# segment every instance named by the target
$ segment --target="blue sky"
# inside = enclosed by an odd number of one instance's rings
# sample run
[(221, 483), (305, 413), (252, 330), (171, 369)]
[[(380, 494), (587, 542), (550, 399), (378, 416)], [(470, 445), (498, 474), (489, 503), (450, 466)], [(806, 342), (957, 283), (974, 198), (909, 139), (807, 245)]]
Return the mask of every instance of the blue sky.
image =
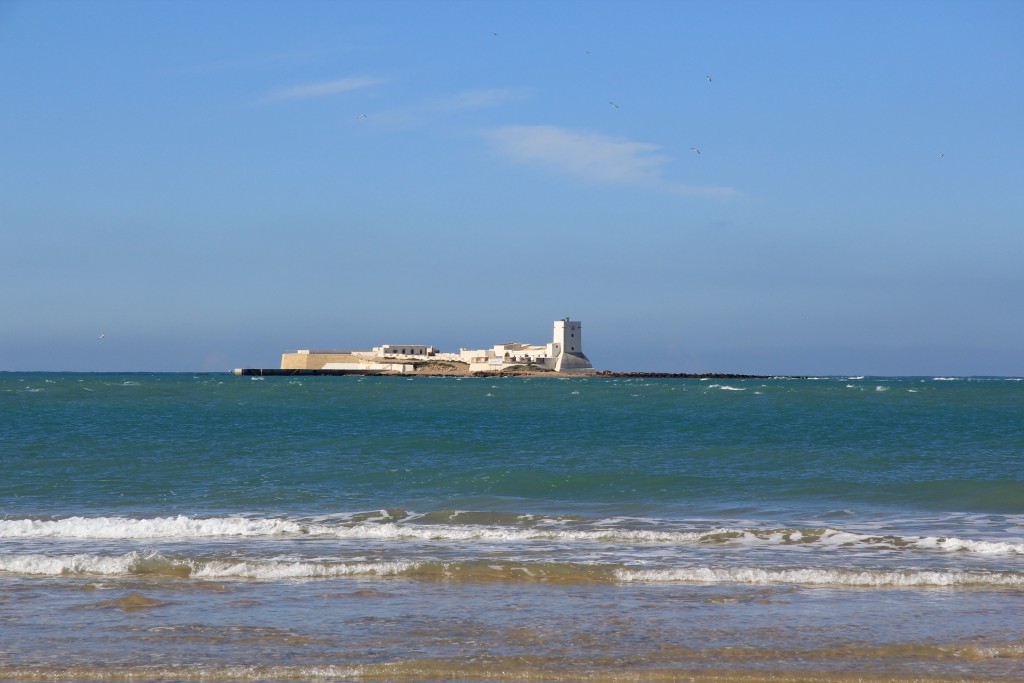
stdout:
[(367, 348), (385, 343), (425, 343), (447, 350), (550, 340), (552, 321), (568, 315), (583, 322), (585, 350), (598, 369), (805, 374), (1024, 374), (1024, 2), (501, 2), (0, 1), (0, 370), (211, 370), (277, 366), (283, 351), (304, 348)]

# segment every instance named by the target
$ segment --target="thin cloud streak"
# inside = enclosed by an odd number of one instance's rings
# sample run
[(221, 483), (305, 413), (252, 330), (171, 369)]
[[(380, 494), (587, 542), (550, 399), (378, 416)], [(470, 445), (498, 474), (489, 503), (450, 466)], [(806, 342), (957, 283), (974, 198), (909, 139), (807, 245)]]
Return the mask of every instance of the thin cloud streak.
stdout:
[(655, 152), (659, 149), (655, 145), (616, 139), (593, 133), (582, 133), (547, 125), (531, 126), (506, 126), (488, 131), (486, 135), (500, 153), (513, 161), (538, 165), (585, 180), (605, 184), (644, 184), (657, 180), (661, 168), (671, 159)]
[(387, 111), (378, 112), (373, 116), (375, 123), (406, 128), (412, 128), (433, 123), (453, 115), (501, 106), (511, 102), (520, 101), (529, 97), (530, 93), (527, 89), (507, 88), (488, 89), (465, 91)]
[(382, 79), (364, 77), (348, 78), (325, 82), (300, 85), (271, 92), (265, 97), (269, 101), (277, 101), (302, 98), (321, 97), (365, 88), (384, 83)]
[(664, 167), (673, 159), (658, 152), (661, 148), (656, 145), (614, 138), (590, 132), (579, 132), (549, 125), (506, 126), (486, 131), (484, 135), (501, 155), (515, 162), (539, 166), (594, 184), (643, 186), (680, 194), (723, 197), (737, 194), (735, 190), (725, 187), (684, 185), (667, 181), (664, 177)]

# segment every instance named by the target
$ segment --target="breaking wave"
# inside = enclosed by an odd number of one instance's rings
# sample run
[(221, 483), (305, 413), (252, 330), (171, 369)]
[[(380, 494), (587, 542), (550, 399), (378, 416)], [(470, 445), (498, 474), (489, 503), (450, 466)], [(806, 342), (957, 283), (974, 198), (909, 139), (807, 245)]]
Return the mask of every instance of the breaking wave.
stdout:
[(621, 569), (616, 572), (616, 579), (627, 582), (661, 583), (668, 582), (708, 584), (795, 585), (878, 588), (940, 588), (951, 587), (974, 588), (1024, 588), (1024, 574), (1017, 572), (992, 572), (988, 571), (903, 569), (899, 570), (868, 570), (809, 568), (769, 569), (745, 567), (700, 567), (672, 569)]
[(160, 576), (180, 578), (228, 579), (266, 579), (330, 578), (364, 576), (392, 576), (401, 574), (417, 567), (417, 562), (340, 562), (265, 560), (209, 560), (174, 558), (155, 553), (130, 552), (119, 556), (105, 556), (93, 554), (84, 554), (57, 556), (37, 554), (13, 556), (0, 556), (0, 572), (30, 575), (61, 576)]
[(141, 577), (216, 580), (264, 580), (375, 578), (393, 577), (424, 581), (547, 583), (664, 583), (825, 586), (848, 588), (937, 588), (1024, 589), (1024, 573), (1011, 571), (898, 569), (894, 570), (827, 568), (690, 567), (644, 569), (605, 564), (473, 560), (448, 562), (430, 561), (335, 562), (318, 560), (257, 560), (174, 558), (155, 553), (132, 552), (116, 556), (89, 554), (58, 556), (44, 555), (0, 556), (0, 572), (23, 575), (77, 577)]
[[(892, 534), (866, 534), (830, 528), (778, 528), (770, 529), (721, 527), (697, 531), (681, 531), (588, 524), (541, 523), (527, 516), (514, 516), (521, 524), (510, 523), (508, 515), (501, 516), (503, 524), (478, 523), (481, 518), (487, 519), (491, 513), (447, 512), (418, 516), (407, 513), (381, 511), (377, 513), (362, 513), (342, 521), (329, 522), (286, 519), (231, 517), (219, 518), (195, 518), (184, 516), (143, 519), (116, 517), (0, 520), (0, 539), (40, 539), (171, 540), (243, 537), (248, 539), (310, 536), (359, 540), (467, 543), (522, 543), (539, 542), (620, 544), (812, 546), (830, 548), (866, 547), (889, 550), (915, 550), (993, 555), (1024, 555), (1024, 542), (992, 541), (933, 536), (904, 536)], [(392, 521), (397, 517), (406, 517), (402, 522)], [(466, 523), (451, 523), (464, 518)], [(442, 519), (449, 523), (434, 523)]]
[(0, 520), (0, 538), (61, 538), (130, 540), (135, 539), (201, 538), (241, 536), (245, 537), (304, 533), (304, 526), (295, 521), (272, 519), (255, 519), (235, 517), (221, 518), (193, 518), (184, 516), (138, 519), (119, 517), (102, 517), (88, 518), (78, 516), (52, 520), (23, 519), (19, 520)]

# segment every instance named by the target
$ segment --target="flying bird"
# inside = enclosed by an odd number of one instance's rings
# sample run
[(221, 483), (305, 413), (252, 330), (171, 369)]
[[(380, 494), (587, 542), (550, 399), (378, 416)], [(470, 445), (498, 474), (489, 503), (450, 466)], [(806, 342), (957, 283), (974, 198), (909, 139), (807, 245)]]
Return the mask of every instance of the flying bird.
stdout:
[(99, 340), (105, 339), (105, 333), (101, 333), (98, 338)]
[(695, 147), (691, 147), (691, 150), (695, 152), (699, 155), (701, 154), (701, 150), (699, 148)]
[(609, 104), (613, 107), (617, 109), (621, 108), (619, 106), (619, 105), (612, 101), (609, 101)]
[(706, 77), (708, 82), (712, 82), (712, 78), (710, 74), (709, 73)]

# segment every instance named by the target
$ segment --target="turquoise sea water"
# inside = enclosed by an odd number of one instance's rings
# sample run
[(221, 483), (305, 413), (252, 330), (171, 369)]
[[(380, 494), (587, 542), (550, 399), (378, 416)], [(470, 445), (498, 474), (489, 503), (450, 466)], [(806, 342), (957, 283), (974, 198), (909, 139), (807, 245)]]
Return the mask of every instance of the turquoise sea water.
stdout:
[(834, 378), (751, 380), (613, 379), (258, 378), (181, 374), (0, 374), (0, 680), (564, 680), (851, 680), (858, 677), (1024, 681), (1024, 382), (1005, 378)]

